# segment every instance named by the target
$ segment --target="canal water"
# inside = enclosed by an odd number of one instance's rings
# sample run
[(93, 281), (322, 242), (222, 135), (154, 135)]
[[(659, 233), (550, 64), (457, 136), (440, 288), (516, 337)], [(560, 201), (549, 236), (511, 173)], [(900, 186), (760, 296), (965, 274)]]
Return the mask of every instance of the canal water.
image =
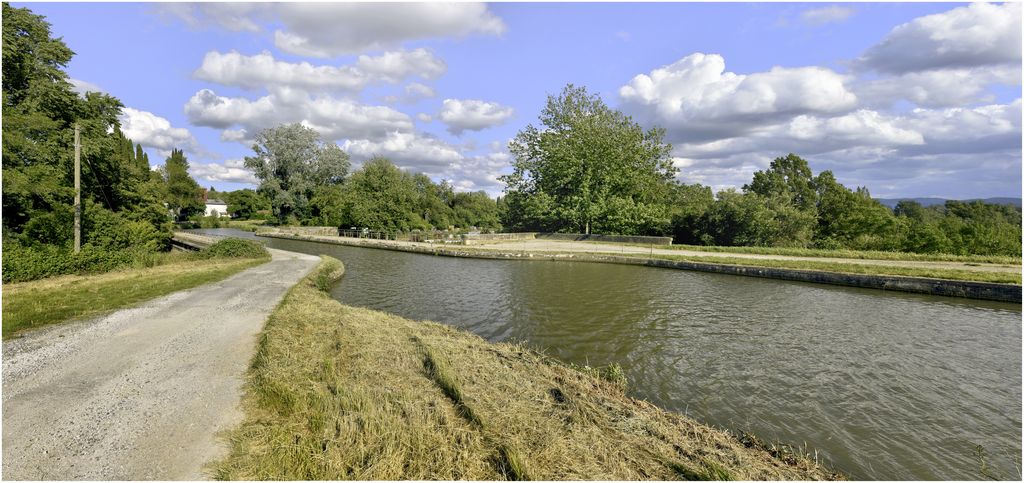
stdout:
[[(457, 326), (493, 341), (522, 341), (562, 360), (591, 365), (620, 364), (629, 378), (632, 395), (710, 424), (804, 447), (854, 479), (984, 479), (981, 460), (996, 477), (1020, 479), (1021, 429), (1021, 305), (889, 292), (646, 267), (577, 262), (474, 260), (266, 238), (269, 247), (336, 257), (346, 264), (346, 276), (331, 295), (344, 303)], [(214, 233), (251, 234), (237, 231), (207, 230)]]

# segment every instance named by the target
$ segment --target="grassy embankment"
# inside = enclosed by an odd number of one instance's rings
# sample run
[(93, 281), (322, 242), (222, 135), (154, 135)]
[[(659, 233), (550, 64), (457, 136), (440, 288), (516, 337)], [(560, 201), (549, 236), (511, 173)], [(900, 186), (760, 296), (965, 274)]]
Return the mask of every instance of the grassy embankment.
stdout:
[(131, 268), (91, 275), (68, 275), (27, 282), (3, 284), (2, 325), (3, 338), (8, 339), (22, 331), (55, 323), (96, 316), (108, 311), (126, 307), (157, 297), (222, 279), (248, 268), (269, 261), (269, 253), (261, 246), (239, 240), (225, 240), (201, 252), (172, 252), (154, 255), (146, 262), (152, 266)]
[[(653, 248), (705, 252), (752, 254), (828, 258), (864, 259), (869, 260), (954, 262), (984, 264), (1021, 265), (1021, 257), (994, 255), (967, 255), (937, 254), (837, 249), (832, 250), (826, 249), (797, 248), (789, 247), (744, 247), (689, 245), (657, 245)], [(626, 244), (631, 246), (652, 247), (648, 244)], [(585, 241), (582, 243), (602, 243), (604, 242)]]
[(243, 400), (244, 422), (228, 434), (231, 449), (224, 459), (211, 465), (217, 479), (363, 479), (367, 480), (420, 479), (827, 479), (838, 477), (787, 446), (766, 445), (749, 436), (740, 438), (626, 396), (616, 372), (574, 368), (517, 344), (492, 344), (480, 338), (436, 323), (412, 321), (380, 312), (341, 305), (325, 293), (344, 270), (337, 260), (326, 258), (314, 273), (292, 288), (268, 320), (250, 370)]
[(826, 260), (818, 261), (754, 259), (731, 257), (703, 256), (663, 255), (624, 254), (628, 256), (732, 265), (774, 268), (783, 268), (843, 273), (875, 275), (887, 275), (969, 281), (1016, 284), (1020, 285), (1022, 281), (1021, 272), (979, 271), (953, 269), (908, 267), (896, 265), (885, 265), (830, 262)]

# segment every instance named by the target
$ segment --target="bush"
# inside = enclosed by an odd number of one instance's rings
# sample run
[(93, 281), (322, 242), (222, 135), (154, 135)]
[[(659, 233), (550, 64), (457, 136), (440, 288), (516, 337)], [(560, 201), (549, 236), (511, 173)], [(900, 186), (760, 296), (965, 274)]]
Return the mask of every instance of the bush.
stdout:
[(23, 282), (61, 275), (75, 274), (98, 273), (136, 264), (141, 257), (146, 258), (150, 253), (138, 249), (118, 250), (109, 250), (86, 244), (78, 254), (74, 253), (71, 249), (52, 245), (24, 246), (15, 242), (5, 242), (3, 246), (2, 269), (4, 283)]
[(200, 252), (205, 258), (256, 258), (269, 257), (269, 253), (262, 244), (252, 241), (234, 238), (229, 238), (220, 240)]

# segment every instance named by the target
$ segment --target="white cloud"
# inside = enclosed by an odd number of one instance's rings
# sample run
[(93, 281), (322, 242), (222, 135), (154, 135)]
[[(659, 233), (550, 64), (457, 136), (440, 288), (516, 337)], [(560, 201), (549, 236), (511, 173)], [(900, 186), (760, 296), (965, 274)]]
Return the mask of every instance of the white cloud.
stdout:
[[(352, 139), (373, 139), (382, 138), (392, 131), (410, 131), (413, 127), (412, 120), (405, 114), (386, 106), (369, 106), (345, 99), (338, 99), (326, 96), (312, 96), (306, 93), (285, 89), (281, 89), (255, 100), (239, 97), (223, 97), (208, 89), (203, 89), (196, 93), (185, 105), (185, 113), (193, 124), (212, 128), (227, 129), (239, 126), (249, 133), (255, 133), (263, 129), (287, 123), (300, 122), (316, 130), (328, 140)], [(238, 137), (236, 131), (223, 136)]]
[(390, 49), (406, 41), (447, 37), (462, 37), (475, 34), (488, 35), (501, 35), (506, 28), (502, 20), (489, 11), (485, 3), (341, 3), (175, 3), (161, 4), (154, 9), (165, 18), (176, 18), (192, 28), (220, 27), (230, 31), (262, 32), (261, 22), (280, 23), (282, 28), (274, 31), (274, 40), (276, 47), (287, 53), (306, 56), (326, 58), (369, 51)]
[(286, 28), (274, 32), (275, 45), (287, 53), (317, 57), (329, 57), (366, 51), (387, 49), (408, 40), (470, 35), (474, 34), (497, 35), (504, 32), (505, 24), (490, 12), (484, 3), (322, 3), (312, 4), (286, 3), (274, 5), (277, 15)]
[(990, 86), (997, 84), (1009, 86), (1021, 84), (1021, 66), (999, 65), (989, 67), (952, 69), (911, 72), (900, 75), (859, 82), (853, 85), (854, 90), (865, 103), (875, 106), (887, 106), (901, 100), (906, 100), (924, 107), (946, 107), (970, 105), (979, 102), (992, 102), (993, 97), (988, 90)]
[(258, 185), (258, 179), (254, 176), (252, 172), (244, 168), (244, 160), (240, 159), (230, 159), (222, 163), (209, 163), (205, 164), (197, 163), (191, 163), (190, 168), (190, 172), (193, 177), (199, 180), (204, 180), (212, 182), (228, 182), (254, 185)]
[(410, 51), (402, 51), (386, 52), (379, 56), (360, 55), (355, 67), (372, 78), (391, 83), (396, 83), (413, 76), (418, 76), (427, 79), (435, 79), (447, 72), (447, 65), (442, 59), (435, 57), (431, 51), (421, 48)]
[(423, 84), (417, 83), (411, 83), (405, 87), (406, 98), (411, 101), (427, 98), (431, 98), (436, 96), (436, 91), (432, 88)]
[(270, 4), (233, 2), (207, 3), (161, 3), (154, 5), (155, 12), (166, 19), (176, 19), (195, 29), (201, 28), (218, 27), (235, 32), (258, 32), (262, 29), (255, 20), (261, 14), (265, 14)]
[(619, 90), (625, 109), (651, 124), (662, 126), (669, 130), (669, 139), (684, 140), (715, 139), (756, 128), (767, 123), (803, 114), (833, 114), (851, 110), (856, 106), (857, 98), (845, 85), (845, 78), (829, 69), (818, 67), (785, 68), (776, 66), (769, 71), (743, 75), (725, 71), (725, 62), (721, 55), (694, 53), (674, 63), (637, 76)]
[(171, 150), (177, 148), (193, 154), (199, 154), (203, 151), (196, 140), (186, 128), (176, 128), (166, 119), (149, 112), (126, 107), (119, 118), (121, 125), (121, 130), (126, 137), (143, 146), (157, 149), (162, 156), (168, 156)]
[(417, 76), (427, 79), (434, 79), (444, 74), (447, 68), (443, 60), (436, 57), (429, 51), (423, 48), (410, 51), (387, 52), (379, 56), (360, 56), (355, 65), (335, 66), (315, 66), (308, 62), (293, 63), (276, 60), (270, 52), (265, 51), (257, 55), (247, 56), (234, 51), (228, 53), (210, 52), (206, 54), (201, 65), (193, 74), (195, 78), (226, 85), (251, 89), (256, 88), (278, 86), (307, 90), (333, 89), (337, 90), (358, 91), (372, 83), (397, 83), (409, 77)]
[(73, 78), (69, 78), (68, 81), (72, 86), (72, 90), (77, 93), (83, 96), (88, 92), (98, 92), (105, 93), (106, 91), (100, 87), (95, 84), (82, 80)]
[(364, 160), (376, 155), (384, 156), (398, 165), (411, 170), (431, 174), (435, 174), (444, 171), (450, 164), (462, 159), (463, 155), (454, 147), (439, 139), (412, 132), (396, 132), (389, 133), (382, 139), (374, 141), (365, 139), (349, 140), (342, 144), (342, 148), (357, 160)]
[(840, 22), (844, 21), (850, 17), (855, 13), (854, 9), (845, 6), (831, 5), (831, 6), (816, 8), (805, 10), (800, 14), (801, 19), (806, 23), (813, 25), (821, 25), (834, 22)]
[(883, 72), (900, 73), (932, 69), (973, 67), (1000, 64), (1014, 64), (1019, 68), (1021, 61), (1021, 7), (1019, 3), (1006, 3), (1001, 5), (976, 3), (965, 7), (955, 8), (947, 12), (921, 17), (896, 27), (879, 43), (868, 49), (856, 62), (859, 66)]
[(424, 113), (420, 113), (416, 115), (417, 120), (421, 121), (422, 122), (430, 122), (434, 119), (431, 115)]
[(467, 130), (476, 131), (495, 126), (504, 123), (514, 115), (514, 109), (497, 103), (476, 100), (444, 99), (438, 118), (448, 126), (448, 132), (458, 135)]

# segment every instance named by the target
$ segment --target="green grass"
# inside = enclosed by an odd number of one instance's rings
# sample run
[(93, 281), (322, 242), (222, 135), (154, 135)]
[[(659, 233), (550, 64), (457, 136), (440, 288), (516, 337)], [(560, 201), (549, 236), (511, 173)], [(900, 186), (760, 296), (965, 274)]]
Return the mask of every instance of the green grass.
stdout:
[[(381, 312), (342, 305), (323, 291), (324, 272), (336, 281), (340, 262), (326, 257), (319, 268), (290, 290), (269, 318), (248, 374), (242, 406), (244, 416), (241, 425), (228, 433), (229, 453), (208, 467), (218, 479), (330, 480), (341, 479), (378, 480), (605, 480), (678, 479), (684, 473), (707, 478), (764, 479), (830, 479), (839, 477), (806, 458), (783, 462), (760, 447), (748, 447), (735, 436), (626, 396), (621, 386), (587, 371), (581, 371), (518, 344), (492, 344), (474, 335), (438, 324), (412, 321)], [(618, 381), (617, 371), (610, 368), (604, 378)]]
[(225, 278), (244, 269), (269, 261), (269, 257), (251, 258), (221, 258), (199, 259), (195, 254), (178, 252), (164, 255), (156, 266), (121, 270), (95, 275), (69, 275), (3, 286), (2, 325), (3, 338), (7, 339), (23, 331), (59, 322), (96, 316), (112, 310), (127, 307), (157, 297)]
[(897, 266), (887, 265), (844, 263), (820, 261), (754, 259), (731, 257), (690, 256), (680, 255), (661, 255), (625, 254), (625, 256), (733, 265), (774, 268), (783, 268), (857, 274), (886, 275), (997, 283), (1022, 284), (1021, 272), (997, 272)]
[[(911, 261), (940, 261), (972, 263), (1015, 265), (1021, 265), (1021, 256), (973, 255), (929, 254), (900, 252), (851, 250), (839, 249), (835, 250), (781, 247), (738, 247), (716, 246), (676, 245), (664, 246), (658, 245), (654, 248), (708, 252), (755, 254), (790, 256), (832, 258)], [(626, 244), (634, 246), (652, 247), (648, 244)], [(603, 243), (587, 241), (583, 243)]]

